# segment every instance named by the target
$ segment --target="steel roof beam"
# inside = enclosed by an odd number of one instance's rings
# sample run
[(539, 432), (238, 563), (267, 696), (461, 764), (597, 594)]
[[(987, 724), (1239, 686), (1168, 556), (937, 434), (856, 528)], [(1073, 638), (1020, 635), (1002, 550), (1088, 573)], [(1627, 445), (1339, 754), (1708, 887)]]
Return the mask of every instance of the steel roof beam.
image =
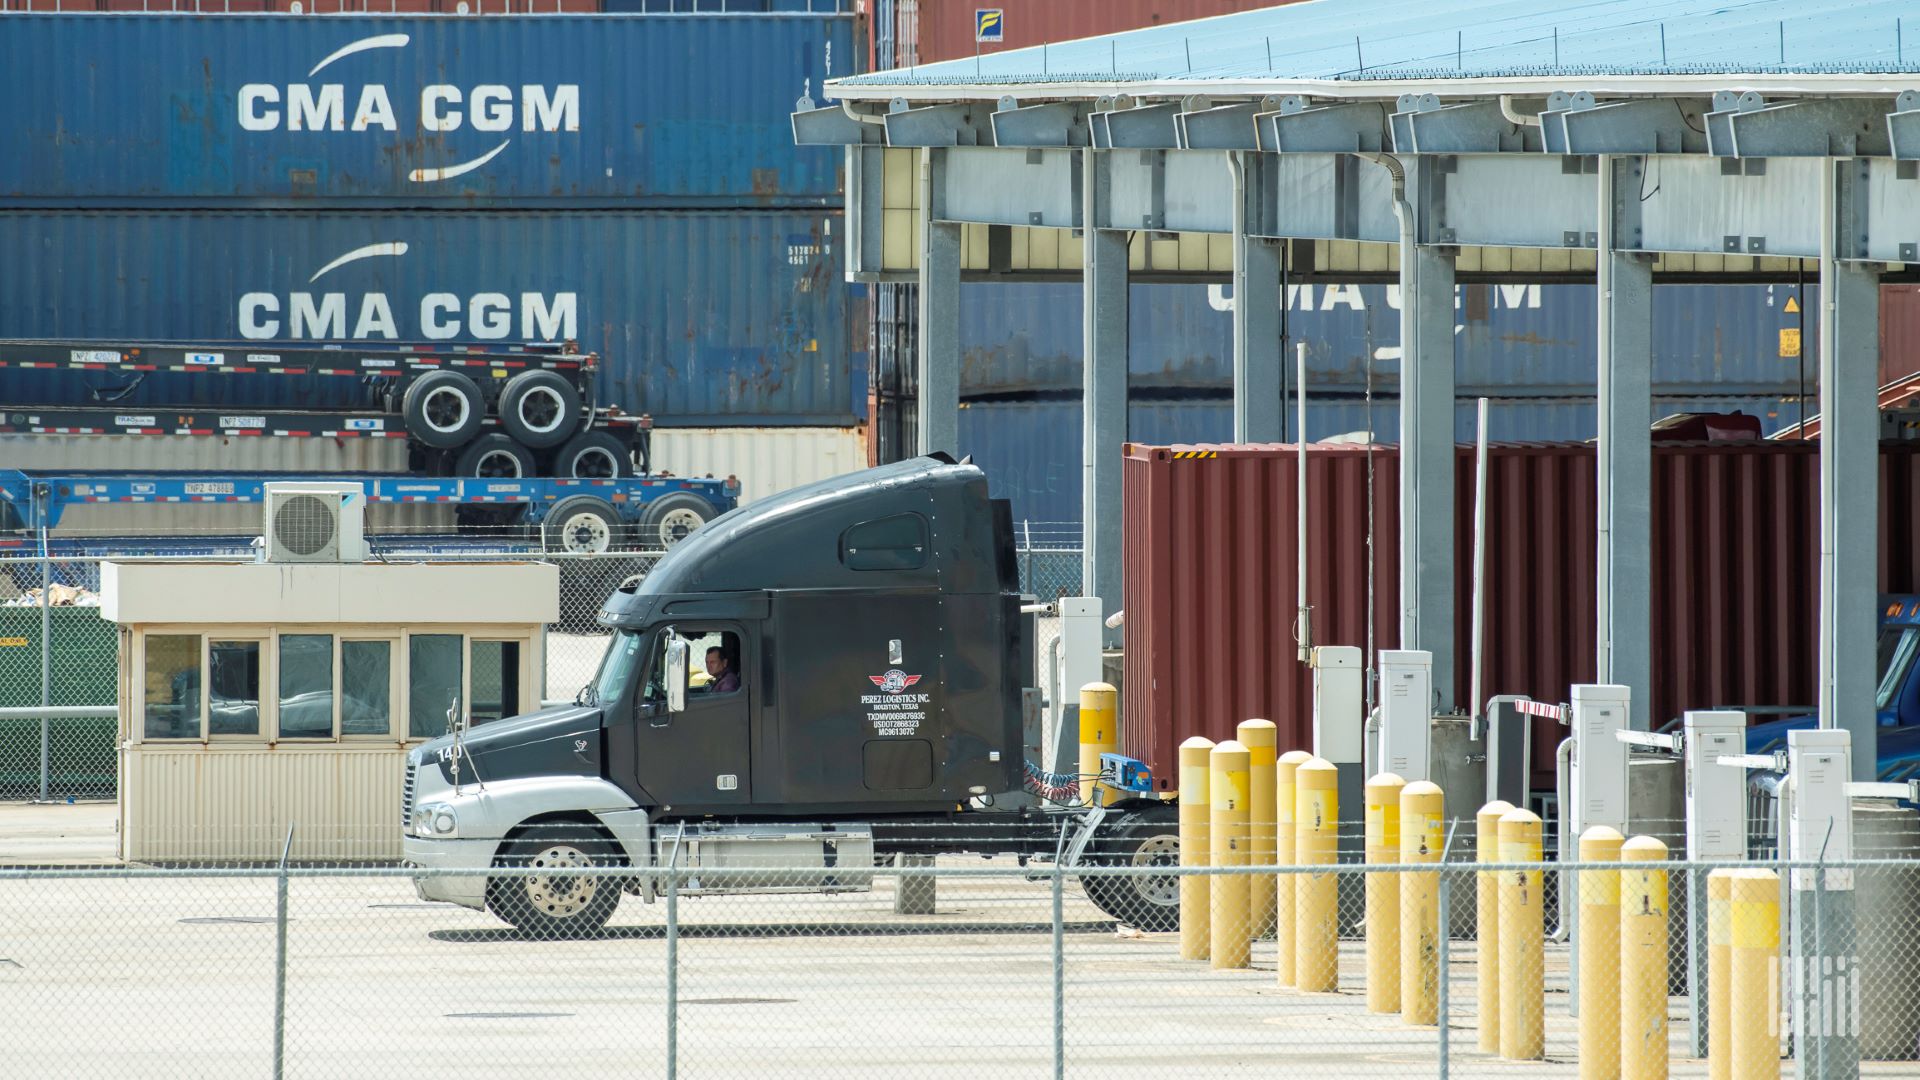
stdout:
[(1254, 150), (1259, 148), (1256, 117), (1278, 103), (1268, 100), (1234, 104), (1177, 114), (1176, 131), (1183, 149)]
[(1271, 152), (1290, 153), (1378, 153), (1387, 150), (1387, 112), (1384, 105), (1377, 103), (1348, 103), (1314, 106), (1304, 98), (1291, 96), (1280, 99), (1278, 110), (1257, 114), (1255, 121), (1259, 149)]
[(1543, 149), (1546, 153), (1569, 155), (1677, 153), (1700, 153), (1706, 151), (1702, 102), (1676, 98), (1597, 101), (1591, 92), (1569, 93), (1557, 92), (1549, 96), (1547, 108), (1540, 114)]
[(1904, 161), (1920, 160), (1920, 92), (1909, 90), (1901, 93), (1895, 100), (1893, 111), (1888, 113), (1887, 122), (1891, 153), (1894, 158)]
[(1714, 156), (1735, 158), (1888, 156), (1892, 151), (1888, 118), (1893, 105), (1885, 98), (1835, 98), (1769, 103), (1758, 92), (1724, 92), (1714, 94), (1713, 111), (1706, 114), (1708, 152)]
[(1172, 102), (1125, 109), (1115, 109), (1095, 114), (1099, 122), (1093, 127), (1093, 146), (1098, 149), (1175, 149), (1179, 147), (1174, 118), (1182, 111), (1182, 104)]
[(1513, 123), (1504, 116), (1497, 99), (1446, 105), (1434, 94), (1408, 94), (1399, 99), (1398, 110), (1389, 117), (1395, 153), (1442, 154), (1490, 153), (1537, 151), (1540, 147), (1540, 130), (1531, 126)]
[(879, 145), (885, 142), (885, 132), (882, 124), (866, 123), (849, 116), (841, 106), (836, 106), (798, 111), (791, 114), (791, 122), (795, 145)]
[(991, 138), (988, 121), (989, 113), (985, 104), (952, 104), (915, 108), (904, 107), (904, 103), (896, 102), (895, 110), (886, 115), (885, 122), (887, 145), (894, 147), (938, 147), (991, 145)]
[(1002, 147), (1055, 148), (1083, 148), (1090, 144), (1087, 119), (1090, 106), (1084, 103), (1055, 102), (1037, 105), (1019, 106), (1005, 103), (989, 117), (994, 145)]

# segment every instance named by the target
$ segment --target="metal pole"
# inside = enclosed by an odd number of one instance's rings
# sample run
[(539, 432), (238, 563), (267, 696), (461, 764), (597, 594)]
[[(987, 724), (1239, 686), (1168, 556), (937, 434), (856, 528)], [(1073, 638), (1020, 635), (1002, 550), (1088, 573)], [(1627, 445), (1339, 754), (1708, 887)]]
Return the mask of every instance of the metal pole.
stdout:
[(678, 995), (677, 966), (679, 937), (677, 871), (671, 863), (677, 862), (678, 846), (676, 842), (673, 859), (670, 863), (667, 881), (667, 912), (666, 945), (667, 981), (666, 994), (667, 1024), (666, 1041), (666, 1080), (674, 1080), (677, 1076), (677, 1017)]
[(1052, 886), (1053, 1012), (1053, 1073), (1055, 1080), (1064, 1080), (1065, 1072), (1064, 1027), (1064, 934), (1063, 915), (1062, 868), (1057, 861), (1053, 867)]
[(1296, 345), (1297, 363), (1295, 395), (1297, 415), (1297, 482), (1296, 486), (1297, 528), (1295, 541), (1297, 561), (1296, 575), (1299, 660), (1311, 662), (1313, 644), (1307, 582), (1308, 566), (1308, 546), (1306, 400), (1307, 346), (1302, 342)]
[(1708, 1055), (1708, 988), (1706, 975), (1708, 960), (1707, 934), (1711, 932), (1707, 909), (1708, 900), (1705, 884), (1706, 867), (1690, 863), (1684, 871), (1687, 881), (1688, 907), (1688, 923), (1686, 933), (1687, 976), (1689, 1007), (1689, 1056), (1705, 1059)]
[(290, 825), (287, 833), (277, 879), (274, 1017), (273, 1050), (273, 1080), (280, 1080), (284, 1076), (287, 955), (288, 897), (288, 877), (287, 868), (294, 828)]
[[(40, 704), (44, 710), (51, 705), (50, 649), (50, 603), (52, 580), (47, 520), (50, 507), (50, 489), (44, 486), (37, 486), (36, 494), (39, 502), (40, 546), (42, 577), (40, 616), (41, 685)], [(39, 802), (50, 802), (50, 718), (43, 713), (40, 719)]]
[(1485, 703), (1482, 696), (1485, 578), (1485, 537), (1487, 514), (1488, 423), (1488, 398), (1480, 397), (1477, 403), (1477, 420), (1475, 510), (1473, 529), (1473, 583), (1471, 623), (1472, 651), (1469, 699), (1467, 703), (1468, 716), (1479, 718)]
[[(1450, 880), (1443, 867), (1438, 872), (1437, 918), (1439, 927), (1438, 942), (1438, 970), (1437, 1007), (1439, 1076), (1444, 1080), (1448, 1077), (1450, 1064), (1450, 949), (1451, 935)], [(1481, 977), (1486, 978), (1488, 973), (1482, 973)], [(1484, 410), (1485, 399), (1481, 399)]]

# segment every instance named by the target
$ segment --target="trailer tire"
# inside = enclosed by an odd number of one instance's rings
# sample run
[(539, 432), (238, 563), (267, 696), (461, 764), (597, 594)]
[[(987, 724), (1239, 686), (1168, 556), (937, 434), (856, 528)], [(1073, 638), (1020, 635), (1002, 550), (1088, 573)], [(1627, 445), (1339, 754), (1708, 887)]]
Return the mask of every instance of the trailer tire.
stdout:
[(634, 475), (630, 446), (626, 442), (605, 430), (591, 430), (578, 433), (558, 451), (555, 458), (553, 472), (557, 477), (582, 479), (610, 479)]
[(461, 451), (454, 465), (454, 474), (460, 477), (488, 479), (522, 479), (536, 475), (537, 468), (533, 454), (525, 447), (507, 435), (493, 432), (473, 440)]
[(646, 505), (640, 521), (640, 541), (643, 548), (650, 550), (668, 550), (716, 516), (713, 506), (705, 499), (689, 492), (679, 492), (666, 495)]
[(542, 527), (544, 545), (549, 552), (578, 555), (599, 554), (623, 548), (625, 527), (618, 513), (610, 503), (594, 496), (576, 495), (562, 500), (547, 512)]
[[(1174, 876), (1138, 876), (1082, 877), (1082, 885), (1088, 896), (1101, 911), (1124, 924), (1146, 932), (1169, 932), (1179, 928), (1179, 878)], [(1096, 865), (1142, 867), (1179, 865), (1179, 844), (1177, 812), (1172, 806), (1130, 812), (1096, 837), (1086, 858)]]
[[(553, 876), (529, 875), (489, 878), (486, 890), (486, 906), (495, 916), (513, 925), (523, 937), (536, 940), (557, 940), (598, 935), (618, 905), (622, 894), (622, 881), (611, 877)], [(551, 867), (561, 870), (622, 864), (615, 845), (586, 825), (550, 825), (506, 842), (493, 864), (499, 867)]]
[(478, 385), (465, 375), (457, 372), (441, 370), (429, 372), (414, 380), (408, 387), (403, 398), (403, 412), (408, 433), (417, 441), (434, 448), (449, 449), (461, 446), (473, 439), (480, 429), (485, 411), (484, 400)]
[(572, 383), (557, 373), (545, 370), (529, 370), (516, 375), (507, 382), (499, 400), (499, 418), (506, 431), (526, 446), (538, 449), (559, 445), (575, 432), (580, 420), (581, 396)]

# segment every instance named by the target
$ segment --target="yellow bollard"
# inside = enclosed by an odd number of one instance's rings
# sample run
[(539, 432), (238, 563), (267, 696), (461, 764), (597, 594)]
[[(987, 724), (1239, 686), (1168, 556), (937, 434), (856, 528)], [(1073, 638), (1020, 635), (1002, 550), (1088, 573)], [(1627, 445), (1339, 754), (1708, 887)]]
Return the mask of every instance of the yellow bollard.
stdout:
[(1730, 871), (1729, 911), (1731, 928), (1729, 973), (1731, 1021), (1728, 1036), (1731, 1080), (1776, 1080), (1781, 1074), (1777, 1020), (1780, 1012), (1779, 979), (1780, 916), (1778, 875), (1771, 870), (1746, 869)]
[[(1337, 876), (1332, 873), (1296, 875), (1295, 977), (1298, 990), (1329, 993), (1337, 991)], [(1300, 765), (1296, 771), (1296, 864), (1329, 867), (1337, 862), (1338, 795), (1338, 770), (1332, 763), (1316, 757)]]
[(1716, 870), (1708, 874), (1706, 920), (1708, 940), (1707, 958), (1708, 1054), (1709, 1080), (1730, 1080), (1729, 1037), (1732, 1023), (1730, 978), (1731, 912), (1730, 905), (1732, 878), (1731, 870)]
[[(1299, 765), (1312, 759), (1312, 755), (1304, 751), (1294, 750), (1281, 755), (1276, 762), (1275, 784), (1276, 832), (1276, 865), (1293, 866), (1296, 858), (1296, 773)], [(1293, 874), (1278, 874), (1275, 883), (1276, 982), (1282, 986), (1293, 986), (1295, 979), (1295, 902), (1297, 879)]]
[[(1621, 873), (1617, 870), (1581, 870), (1577, 875), (1563, 874), (1562, 883), (1578, 889), (1579, 1047), (1579, 1076), (1585, 1080), (1614, 1080), (1620, 1076), (1621, 1026)], [(1578, 856), (1580, 862), (1619, 863), (1624, 837), (1612, 827), (1597, 825), (1587, 829), (1579, 839)]]
[(1664, 864), (1670, 854), (1666, 844), (1650, 836), (1635, 836), (1621, 847), (1620, 858), (1627, 863), (1657, 863), (1661, 866), (1634, 867), (1620, 871), (1619, 1032), (1619, 1073), (1621, 1080), (1667, 1080), (1669, 1051), (1667, 1014), (1669, 977), (1668, 936), (1669, 876)]
[[(1538, 869), (1500, 872), (1500, 1056), (1511, 1060), (1538, 1060), (1544, 1056), (1544, 932), (1543, 875)], [(1502, 863), (1539, 863), (1542, 858), (1542, 823), (1537, 814), (1518, 808), (1502, 816), (1499, 831)]]
[(1078, 775), (1083, 804), (1090, 806), (1105, 806), (1120, 797), (1114, 790), (1098, 782), (1101, 772), (1101, 755), (1118, 751), (1118, 716), (1116, 687), (1105, 683), (1091, 683), (1081, 687), (1080, 694)]
[[(1478, 1046), (1483, 1053), (1494, 1054), (1499, 1053), (1499, 939), (1498, 874), (1482, 870), (1477, 874), (1476, 911), (1477, 957), (1476, 977), (1479, 1030)], [(1483, 863), (1499, 863), (1499, 819), (1515, 807), (1502, 800), (1495, 800), (1482, 807), (1476, 814), (1476, 861)]]
[[(1399, 900), (1401, 1013), (1406, 1024), (1433, 1025), (1438, 1021), (1438, 967), (1445, 947), (1438, 916), (1438, 876), (1433, 873), (1408, 873), (1402, 876)], [(1443, 789), (1428, 780), (1408, 783), (1401, 796), (1400, 863), (1405, 864), (1439, 864), (1445, 842)]]
[[(1365, 914), (1367, 1010), (1374, 1013), (1393, 1013), (1400, 1009), (1400, 945), (1399, 876), (1392, 872), (1368, 872), (1365, 883)], [(1369, 780), (1365, 786), (1365, 857), (1368, 864), (1397, 864), (1400, 856), (1400, 803), (1405, 781), (1396, 774), (1382, 772)]]
[[(1195, 736), (1184, 741), (1179, 748), (1179, 816), (1180, 866), (1190, 868), (1207, 867), (1211, 858), (1210, 753), (1215, 743), (1203, 737)], [(1192, 873), (1180, 876), (1180, 958), (1184, 960), (1208, 959), (1210, 942), (1210, 879), (1206, 874)]]
[[(1245, 747), (1232, 739), (1216, 745), (1210, 753), (1211, 865), (1216, 868), (1248, 867), (1250, 855), (1249, 753)], [(1213, 875), (1211, 884), (1210, 955), (1214, 970), (1249, 967), (1251, 937), (1249, 915), (1250, 877), (1245, 874)]]
[[(1276, 759), (1277, 728), (1272, 722), (1262, 719), (1250, 719), (1238, 724), (1236, 738), (1249, 752), (1249, 791), (1251, 822), (1251, 865), (1270, 866), (1275, 864), (1277, 843), (1275, 811)], [(1275, 875), (1260, 874), (1250, 878), (1250, 936), (1262, 938), (1273, 930), (1275, 913)]]

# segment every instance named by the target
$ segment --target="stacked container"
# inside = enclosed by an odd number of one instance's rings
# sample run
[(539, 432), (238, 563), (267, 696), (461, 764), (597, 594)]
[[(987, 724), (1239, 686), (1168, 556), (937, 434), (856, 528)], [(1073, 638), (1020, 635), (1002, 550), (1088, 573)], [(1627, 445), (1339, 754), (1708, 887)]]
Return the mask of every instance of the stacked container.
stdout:
[[(841, 254), (843, 166), (837, 150), (793, 145), (787, 113), (831, 76), (852, 73), (861, 54), (854, 16), (823, 0), (815, 8), (710, 15), (386, 17), (6, 15), (11, 65), (0, 73), (8, 109), (0, 134), (0, 241), (11, 267), (0, 279), (0, 336), (115, 340), (568, 341), (600, 355), (597, 403), (653, 415), (661, 428), (707, 429), (714, 440), (672, 440), (701, 471), (732, 472), (730, 456), (753, 459), (772, 430), (806, 462), (858, 455), (866, 366), (855, 354)], [(355, 389), (306, 380), (150, 375), (134, 383), (101, 373), (0, 372), (0, 400), (12, 404), (210, 404), (297, 408), (337, 406)], [(252, 458), (225, 467), (275, 467), (274, 440), (255, 440)]]

